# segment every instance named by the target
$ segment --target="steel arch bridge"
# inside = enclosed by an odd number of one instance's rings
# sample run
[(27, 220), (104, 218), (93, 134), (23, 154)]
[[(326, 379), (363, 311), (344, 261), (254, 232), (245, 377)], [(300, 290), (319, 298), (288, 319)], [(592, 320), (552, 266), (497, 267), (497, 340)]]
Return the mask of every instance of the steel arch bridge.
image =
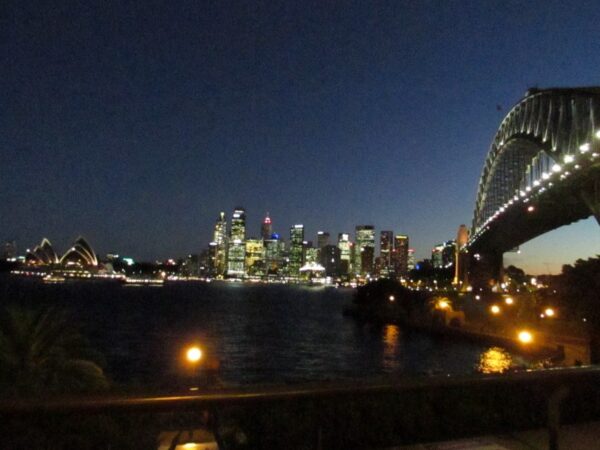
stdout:
[(503, 120), (494, 138), (485, 162), (479, 183), (470, 237), (463, 251), (479, 257), (483, 254), (494, 254), (493, 271), (501, 270), (502, 253), (557, 227), (594, 215), (600, 223), (600, 87), (530, 90), (511, 110)]

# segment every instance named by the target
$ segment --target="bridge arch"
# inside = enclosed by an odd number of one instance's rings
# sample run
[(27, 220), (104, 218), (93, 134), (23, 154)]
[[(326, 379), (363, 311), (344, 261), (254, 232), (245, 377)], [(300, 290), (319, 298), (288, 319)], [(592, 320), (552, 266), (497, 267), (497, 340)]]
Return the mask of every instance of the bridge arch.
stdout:
[(562, 172), (567, 165), (576, 163), (578, 157), (585, 153), (593, 154), (600, 137), (600, 87), (586, 88), (531, 90), (511, 110), (503, 120), (493, 140), (485, 162), (479, 182), (471, 232), (472, 240), (484, 232), (487, 224), (495, 217), (515, 201), (528, 195), (529, 191), (542, 187), (541, 183), (556, 173)]

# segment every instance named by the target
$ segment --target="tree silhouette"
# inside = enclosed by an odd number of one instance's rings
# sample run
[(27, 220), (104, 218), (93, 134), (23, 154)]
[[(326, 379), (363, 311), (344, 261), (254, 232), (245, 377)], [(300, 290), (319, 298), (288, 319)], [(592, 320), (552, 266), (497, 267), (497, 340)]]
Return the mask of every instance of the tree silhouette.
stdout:
[(75, 327), (69, 322), (65, 313), (52, 308), (43, 310), (33, 310), (14, 306), (6, 309), (5, 313), (0, 316), (0, 393), (6, 396), (34, 396), (61, 393), (71, 393), (103, 390), (109, 386), (102, 369), (96, 362), (87, 342)]

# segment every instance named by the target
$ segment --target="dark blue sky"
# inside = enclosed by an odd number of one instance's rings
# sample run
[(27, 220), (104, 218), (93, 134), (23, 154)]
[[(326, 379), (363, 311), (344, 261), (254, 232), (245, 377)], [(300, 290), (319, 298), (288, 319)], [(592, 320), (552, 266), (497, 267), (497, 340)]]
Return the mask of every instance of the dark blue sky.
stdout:
[[(250, 234), (257, 235), (261, 218), (270, 210), (275, 229), (287, 237), (290, 224), (305, 223), (309, 239), (321, 228), (336, 234), (366, 223), (409, 235), (419, 257), (426, 256), (435, 243), (453, 237), (460, 222), (470, 224), (478, 180), (490, 142), (504, 115), (529, 87), (600, 85), (600, 10), (596, 2), (528, 1), (252, 2), (197, 1), (93, 2), (10, 2), (0, 5), (0, 239), (16, 239), (22, 250), (47, 236), (63, 251), (78, 234), (83, 234), (99, 252), (116, 251), (142, 259), (162, 258), (200, 251), (209, 242), (217, 212), (241, 205), (247, 208)], [(599, 235), (589, 220), (583, 232)]]

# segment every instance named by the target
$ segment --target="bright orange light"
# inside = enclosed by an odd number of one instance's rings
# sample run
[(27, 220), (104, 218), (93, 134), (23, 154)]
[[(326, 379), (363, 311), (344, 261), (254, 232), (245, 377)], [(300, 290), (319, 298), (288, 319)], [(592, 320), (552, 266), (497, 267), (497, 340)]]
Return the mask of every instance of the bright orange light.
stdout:
[(532, 342), (533, 340), (533, 335), (529, 332), (525, 330), (524, 330), (520, 332), (519, 331), (518, 337), (519, 341), (524, 344), (528, 344)]
[(392, 302), (396, 301), (395, 300), (395, 299), (394, 295), (390, 295), (389, 297), (389, 301)]
[(553, 317), (555, 315), (555, 311), (551, 308), (546, 308), (544, 312), (547, 317)]
[(492, 305), (490, 309), (491, 313), (495, 315), (499, 314), (501, 311), (500, 307), (496, 305)]
[(187, 360), (190, 362), (195, 363), (199, 361), (202, 357), (202, 352), (200, 348), (196, 346), (189, 348), (186, 353)]
[(506, 299), (505, 297), (505, 302), (507, 305), (511, 305), (515, 302), (514, 301), (511, 297), (507, 297)]

